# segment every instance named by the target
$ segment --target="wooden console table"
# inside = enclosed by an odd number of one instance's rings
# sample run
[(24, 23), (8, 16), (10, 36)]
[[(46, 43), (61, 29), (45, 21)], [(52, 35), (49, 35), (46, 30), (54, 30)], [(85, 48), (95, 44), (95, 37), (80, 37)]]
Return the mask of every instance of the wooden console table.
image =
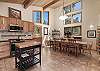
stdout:
[(15, 57), (15, 65), (17, 69), (18, 67), (18, 70), (24, 71), (30, 67), (39, 63), (40, 63), (41, 66), (41, 43), (39, 42), (23, 42), (21, 43), (16, 43)]

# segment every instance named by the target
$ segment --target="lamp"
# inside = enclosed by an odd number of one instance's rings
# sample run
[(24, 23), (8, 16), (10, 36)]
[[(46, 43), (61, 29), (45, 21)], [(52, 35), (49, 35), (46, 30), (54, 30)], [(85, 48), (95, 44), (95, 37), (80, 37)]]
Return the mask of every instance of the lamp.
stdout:
[(94, 25), (90, 25), (90, 29), (93, 30), (94, 29)]
[[(63, 10), (63, 15), (59, 17), (60, 20), (64, 20), (68, 18), (69, 17), (64, 15), (64, 11)], [(64, 7), (64, 0), (63, 1), (63, 9)]]

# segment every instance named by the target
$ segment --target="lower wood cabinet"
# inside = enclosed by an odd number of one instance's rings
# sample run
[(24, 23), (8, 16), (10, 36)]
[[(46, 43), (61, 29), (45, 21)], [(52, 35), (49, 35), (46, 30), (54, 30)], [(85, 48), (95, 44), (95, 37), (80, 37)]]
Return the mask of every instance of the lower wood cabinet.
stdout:
[(10, 46), (9, 42), (0, 42), (0, 59), (7, 57), (11, 56), (10, 55)]

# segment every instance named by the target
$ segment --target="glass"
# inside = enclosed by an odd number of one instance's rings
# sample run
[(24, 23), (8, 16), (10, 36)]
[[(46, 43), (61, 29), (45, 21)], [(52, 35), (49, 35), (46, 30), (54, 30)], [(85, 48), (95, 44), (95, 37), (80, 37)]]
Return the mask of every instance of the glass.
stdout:
[(77, 2), (72, 4), (72, 10), (74, 11), (81, 10), (81, 1)]
[(34, 11), (32, 14), (33, 22), (36, 23), (41, 23), (41, 12), (39, 11)]
[(78, 23), (82, 22), (82, 21), (81, 17), (82, 19), (81, 13), (75, 13), (77, 14), (73, 14), (73, 23)]
[(79, 26), (75, 27), (73, 27), (73, 35), (81, 35), (81, 27)]
[(65, 26), (67, 24), (71, 24), (71, 16), (70, 14), (66, 20), (65, 18)]
[(50, 12), (46, 11), (44, 12), (43, 13), (43, 24), (48, 25), (49, 25), (49, 13)]
[(71, 12), (71, 5), (65, 7), (63, 8), (64, 10), (65, 15), (66, 14)]

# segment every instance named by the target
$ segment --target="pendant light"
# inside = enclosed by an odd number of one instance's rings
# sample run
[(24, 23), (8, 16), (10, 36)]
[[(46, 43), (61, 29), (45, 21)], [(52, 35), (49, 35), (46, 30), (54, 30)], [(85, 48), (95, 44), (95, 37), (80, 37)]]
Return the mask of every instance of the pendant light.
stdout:
[[(63, 14), (63, 15), (59, 17), (60, 20), (64, 20), (68, 18), (68, 16), (65, 16), (64, 13), (64, 9), (63, 10), (62, 8)], [(64, 0), (63, 1), (63, 8), (64, 8)]]

